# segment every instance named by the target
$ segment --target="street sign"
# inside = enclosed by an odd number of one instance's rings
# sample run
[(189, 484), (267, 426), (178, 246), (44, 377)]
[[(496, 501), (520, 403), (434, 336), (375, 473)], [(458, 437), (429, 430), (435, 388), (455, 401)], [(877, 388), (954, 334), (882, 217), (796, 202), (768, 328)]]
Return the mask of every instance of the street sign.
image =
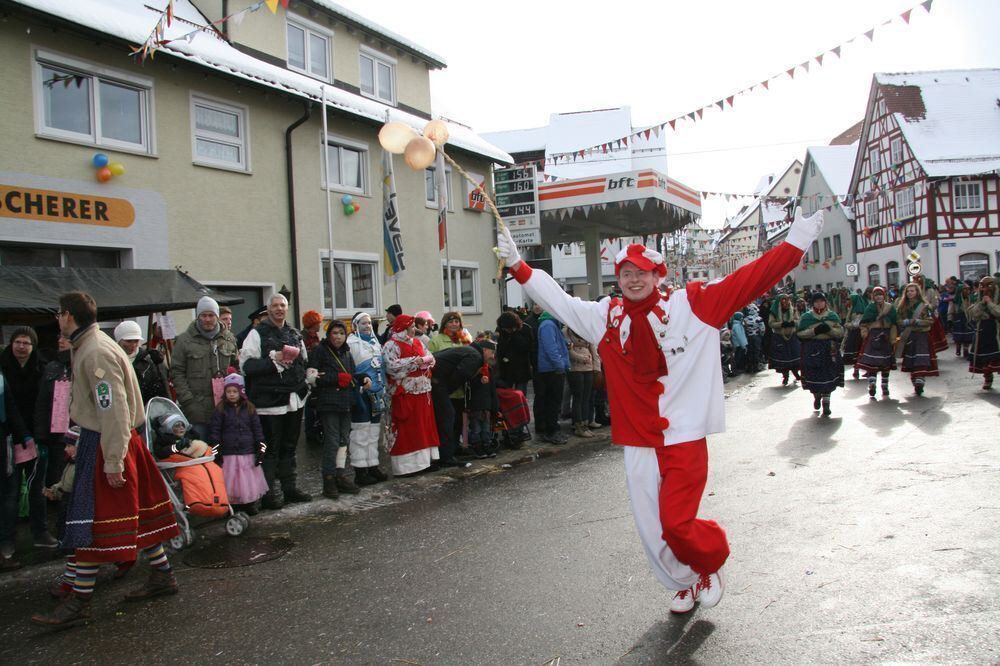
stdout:
[(524, 247), (541, 245), (540, 223), (536, 166), (528, 166), (494, 170), (495, 201), (499, 215), (510, 231), (516, 245)]
[(845, 270), (846, 276), (851, 277), (857, 277), (859, 274), (859, 263), (847, 263), (845, 266)]
[(907, 261), (912, 262), (918, 262), (921, 257), (921, 255), (914, 250), (907, 256)]
[(908, 264), (906, 269), (908, 274), (912, 276), (915, 276), (919, 274), (921, 270), (921, 263), (915, 261)]

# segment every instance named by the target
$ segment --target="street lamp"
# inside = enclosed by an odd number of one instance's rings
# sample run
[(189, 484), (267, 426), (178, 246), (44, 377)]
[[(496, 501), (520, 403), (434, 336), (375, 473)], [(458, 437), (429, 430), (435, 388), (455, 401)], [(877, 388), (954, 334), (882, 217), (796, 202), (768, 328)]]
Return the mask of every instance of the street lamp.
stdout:
[(911, 251), (916, 250), (920, 239), (919, 235), (906, 235), (905, 240), (906, 244)]

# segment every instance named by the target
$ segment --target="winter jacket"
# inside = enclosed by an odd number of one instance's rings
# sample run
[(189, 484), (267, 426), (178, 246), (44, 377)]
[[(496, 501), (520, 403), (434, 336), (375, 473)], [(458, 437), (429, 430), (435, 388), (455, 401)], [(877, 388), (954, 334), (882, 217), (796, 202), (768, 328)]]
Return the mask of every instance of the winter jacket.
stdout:
[(565, 373), (570, 368), (568, 349), (560, 330), (561, 324), (544, 311), (540, 318), (538, 341), (538, 359), (537, 368), (540, 373), (546, 372)]
[(435, 364), (432, 370), (432, 384), (443, 384), (449, 393), (460, 392), (464, 396), (464, 385), (478, 375), (484, 363), (482, 352), (478, 348), (471, 346), (461, 346), (442, 350), (434, 354)]
[(324, 340), (313, 349), (306, 367), (316, 369), (319, 373), (312, 392), (315, 400), (315, 408), (319, 413), (336, 412), (350, 412), (355, 399), (355, 392), (359, 390), (364, 377), (356, 372), (350, 348), (346, 342), (338, 349), (333, 349), (328, 340)]
[(596, 347), (588, 342), (571, 330), (567, 330), (567, 335), (569, 343), (569, 354), (570, 366), (569, 370), (572, 372), (595, 372), (600, 371), (600, 363), (598, 353)]
[[(302, 337), (298, 330), (285, 323), (280, 329), (274, 326), (268, 318), (260, 322), (255, 330), (249, 334), (245, 346), (256, 336), (259, 341), (260, 356), (245, 357), (242, 368), (246, 378), (248, 396), (258, 409), (284, 406), (289, 404), (293, 393), (304, 399), (308, 391), (305, 380), (305, 372), (307, 356)], [(281, 351), (285, 345), (300, 347), (300, 354), (291, 365), (279, 372), (278, 368), (269, 356), (271, 351)]]
[(20, 414), (9, 383), (3, 373), (0, 373), (0, 410), (0, 474), (4, 474), (7, 466), (7, 462), (13, 454), (13, 450), (8, 450), (6, 443), (8, 435), (12, 438), (12, 446), (25, 445), (32, 434), (26, 429)]
[[(430, 343), (427, 347), (427, 351), (434, 354), (447, 349), (462, 347), (471, 343), (471, 339), (466, 342), (457, 342), (442, 331), (431, 337)], [(459, 386), (450, 397), (457, 400), (465, 398), (463, 386)], [(462, 336), (463, 341), (466, 336)]]
[(493, 369), (487, 369), (485, 376), (489, 379), (487, 383), (482, 382), (483, 373), (481, 368), (481, 372), (468, 381), (469, 391), (466, 409), (470, 412), (486, 412), (491, 415), (499, 412), (499, 403)]
[(731, 339), (732, 343), (735, 348), (746, 348), (748, 343), (747, 336), (742, 322), (743, 318), (742, 313), (738, 312), (733, 315), (732, 322), (732, 334)]
[(527, 382), (532, 379), (534, 339), (534, 331), (529, 325), (523, 325), (511, 334), (499, 330), (496, 354), (499, 380), (508, 386)]
[(220, 332), (211, 340), (203, 334), (196, 319), (176, 340), (171, 358), (171, 373), (179, 404), (186, 417), (193, 423), (208, 423), (216, 403), (212, 387), (212, 378), (225, 376), (229, 367), (238, 365), (238, 350), (236, 340), (232, 333), (220, 326)]
[(225, 404), (222, 408), (213, 410), (210, 423), (209, 438), (211, 443), (219, 446), (221, 455), (236, 455), (257, 454), (259, 443), (265, 441), (259, 416), (255, 413), (251, 414), (246, 407), (238, 409), (233, 404)]
[(35, 408), (38, 395), (40, 382), (45, 364), (36, 350), (33, 350), (23, 368), (13, 355), (12, 348), (9, 346), (0, 353), (0, 367), (7, 379), (8, 389), (17, 405), (25, 427), (29, 433), (34, 433), (35, 417)]
[(139, 384), (144, 404), (147, 404), (154, 397), (170, 398), (167, 386), (167, 372), (162, 354), (158, 350), (138, 349), (133, 365)]
[(35, 403), (34, 430), (34, 436), (37, 442), (41, 443), (58, 444), (62, 442), (62, 433), (53, 434), (50, 430), (55, 386), (55, 381), (71, 379), (71, 364), (70, 351), (59, 352), (56, 359), (45, 365), (39, 384), (38, 396)]

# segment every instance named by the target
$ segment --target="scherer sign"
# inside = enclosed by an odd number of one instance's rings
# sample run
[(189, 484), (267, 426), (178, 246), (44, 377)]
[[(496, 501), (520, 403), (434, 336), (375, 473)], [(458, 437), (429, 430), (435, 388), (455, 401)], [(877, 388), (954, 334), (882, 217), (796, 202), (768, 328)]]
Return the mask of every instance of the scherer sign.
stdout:
[(133, 205), (124, 199), (21, 187), (0, 183), (0, 217), (51, 222), (57, 222), (118, 228), (128, 228), (134, 223), (136, 215)]

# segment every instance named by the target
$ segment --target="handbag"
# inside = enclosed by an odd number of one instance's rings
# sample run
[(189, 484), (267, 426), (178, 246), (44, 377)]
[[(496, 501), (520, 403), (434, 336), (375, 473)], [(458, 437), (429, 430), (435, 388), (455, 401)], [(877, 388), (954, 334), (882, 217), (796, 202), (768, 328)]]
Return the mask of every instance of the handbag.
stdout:
[(34, 440), (30, 440), (27, 445), (19, 444), (13, 444), (14, 456), (14, 463), (17, 465), (28, 462), (37, 458), (38, 456), (38, 451)]

